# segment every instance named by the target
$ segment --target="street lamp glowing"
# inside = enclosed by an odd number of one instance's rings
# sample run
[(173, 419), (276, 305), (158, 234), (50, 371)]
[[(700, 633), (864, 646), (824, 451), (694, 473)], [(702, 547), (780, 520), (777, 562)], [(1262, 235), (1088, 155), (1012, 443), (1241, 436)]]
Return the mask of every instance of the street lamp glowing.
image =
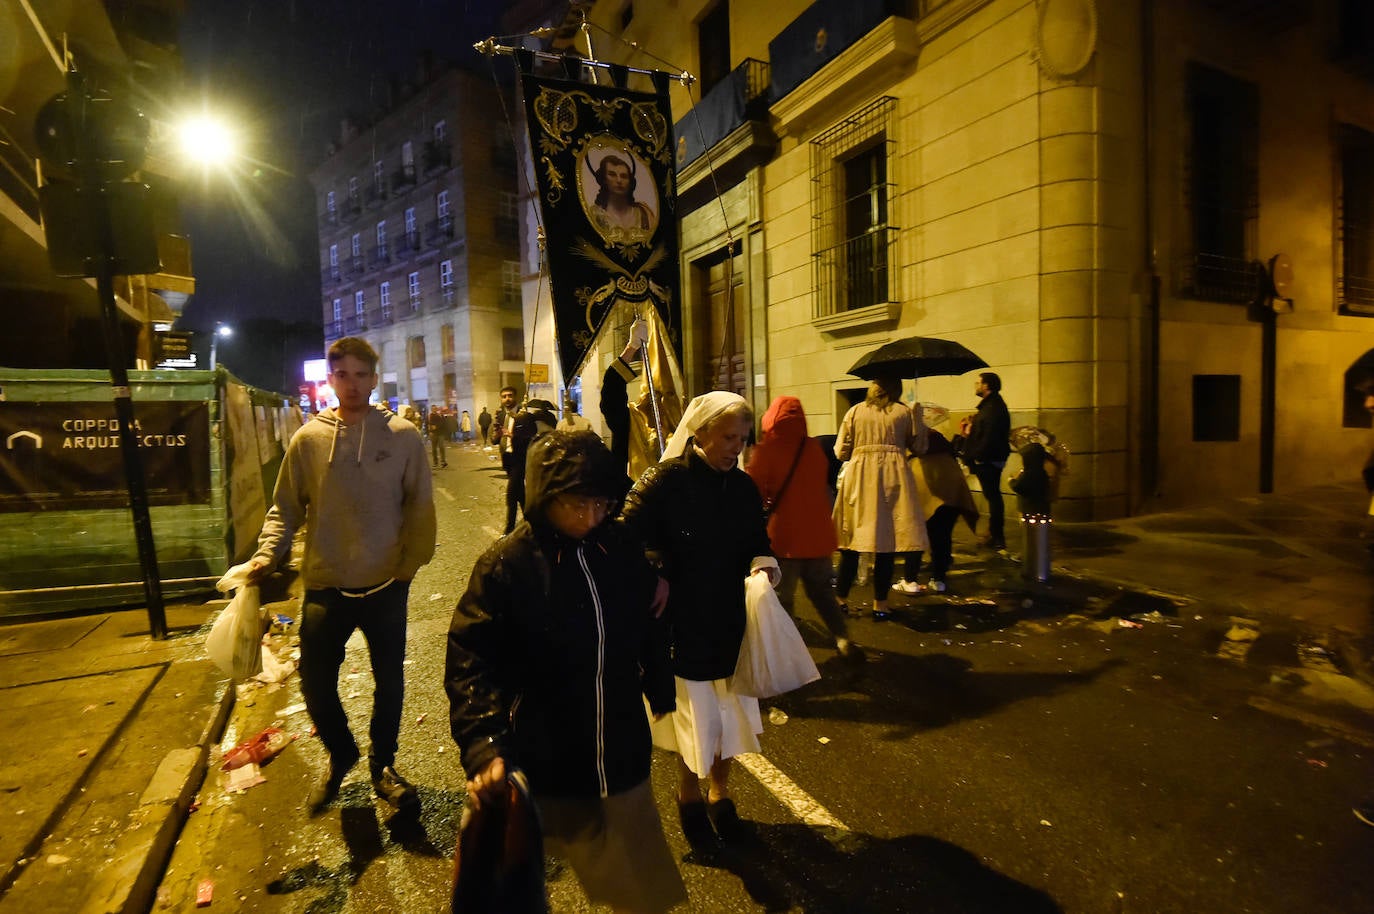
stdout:
[(217, 321), (215, 326), (215, 330), (211, 337), (209, 368), (212, 372), (216, 369), (218, 362), (217, 354), (219, 339), (222, 337), (227, 339), (233, 335), (233, 328), (230, 326)]
[(187, 158), (206, 166), (222, 165), (237, 156), (236, 136), (224, 122), (205, 116), (200, 116), (185, 121), (179, 128), (181, 147)]

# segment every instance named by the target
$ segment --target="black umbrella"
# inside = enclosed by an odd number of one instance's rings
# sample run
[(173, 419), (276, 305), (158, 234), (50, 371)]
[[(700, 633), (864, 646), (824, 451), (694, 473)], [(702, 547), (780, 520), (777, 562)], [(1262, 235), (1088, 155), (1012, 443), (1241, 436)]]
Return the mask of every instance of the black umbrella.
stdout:
[(864, 355), (850, 368), (848, 373), (866, 380), (872, 380), (881, 375), (895, 375), (902, 378), (960, 375), (976, 369), (989, 367), (987, 363), (960, 343), (938, 338), (914, 336), (890, 342)]

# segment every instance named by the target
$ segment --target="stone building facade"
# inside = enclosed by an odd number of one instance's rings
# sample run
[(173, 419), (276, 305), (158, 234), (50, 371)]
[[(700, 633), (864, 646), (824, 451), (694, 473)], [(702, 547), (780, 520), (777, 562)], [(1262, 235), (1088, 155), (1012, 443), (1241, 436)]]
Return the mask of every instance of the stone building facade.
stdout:
[(394, 408), (409, 403), (423, 410), (434, 404), (469, 410), (474, 418), (484, 405), (496, 409), (503, 384), (521, 384), (524, 363), (520, 289), (515, 155), (500, 96), (491, 81), (458, 69), (422, 70), (417, 85), (398, 90), (399, 98), (368, 127), (344, 126), (338, 145), (310, 177), (317, 196), (325, 345), (347, 334), (368, 339), (381, 356), (379, 395)]
[[(597, 58), (642, 67), (678, 66), (700, 77), (690, 90), (674, 87), (687, 391), (737, 389), (761, 411), (780, 392), (801, 397), (814, 434), (830, 433), (865, 385), (846, 372), (865, 351), (909, 334), (958, 339), (1001, 375), (1014, 422), (1053, 430), (1074, 453), (1056, 513), (1067, 519), (1103, 518), (1354, 477), (1369, 447), (1369, 420), (1352, 394), (1345, 368), (1374, 345), (1373, 243), (1374, 20), (1359, 0), (1323, 0), (1308, 4), (1243, 0), (774, 0), (599, 0), (588, 13)], [(920, 378), (910, 395), (961, 415), (974, 410), (973, 375)], [(589, 388), (625, 341), (614, 325), (581, 382)], [(586, 50), (584, 34), (565, 25), (557, 41)]]

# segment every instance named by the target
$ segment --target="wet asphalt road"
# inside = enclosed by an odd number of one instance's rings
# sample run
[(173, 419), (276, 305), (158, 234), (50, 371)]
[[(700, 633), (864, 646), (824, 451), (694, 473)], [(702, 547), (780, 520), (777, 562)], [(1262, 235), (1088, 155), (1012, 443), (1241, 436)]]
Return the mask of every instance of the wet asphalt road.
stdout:
[[(1155, 602), (1137, 627), (1120, 624), (1127, 600), (1072, 586), (1021, 594), (1013, 565), (960, 555), (950, 600), (921, 597), (884, 622), (857, 618), (852, 634), (870, 650), (871, 661), (858, 671), (835, 658), (808, 606), (801, 625), (823, 672), (821, 682), (766, 703), (763, 759), (734, 775), (735, 799), (755, 828), (752, 838), (707, 859), (689, 851), (674, 818), (672, 759), (656, 753), (654, 783), (669, 842), (681, 858), (692, 911), (715, 912), (1337, 912), (1365, 910), (1374, 896), (1374, 831), (1350, 816), (1350, 803), (1374, 788), (1374, 706), (1367, 689), (1340, 677), (1295, 669), (1286, 651), (1228, 660), (1225, 620), (1200, 607)], [(411, 588), (407, 699), (398, 766), (422, 791), (419, 816), (397, 815), (371, 795), (364, 764), (355, 769), (333, 810), (310, 820), (301, 806), (325, 759), (301, 712), (298, 680), (241, 694), (224, 746), (279, 720), (303, 737), (262, 770), (267, 781), (240, 794), (226, 794), (225, 776), (212, 768), (161, 887), (161, 910), (193, 911), (196, 886), (214, 882), (213, 910), (265, 912), (441, 912), (445, 905), (464, 779), (448, 731), (441, 677), (447, 623), (474, 560), (501, 529), (504, 481), (494, 454), (469, 449), (435, 474), (440, 548)], [(371, 682), (361, 639), (354, 639), (342, 686), (356, 731), (365, 736)], [(589, 911), (569, 872), (550, 867), (550, 894), (557, 912)]]

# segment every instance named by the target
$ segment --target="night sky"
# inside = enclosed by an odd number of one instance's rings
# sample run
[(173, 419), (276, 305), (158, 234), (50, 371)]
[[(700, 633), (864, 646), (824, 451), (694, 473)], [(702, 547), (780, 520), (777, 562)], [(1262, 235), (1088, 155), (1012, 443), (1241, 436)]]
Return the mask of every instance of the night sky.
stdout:
[(470, 50), (473, 42), (498, 32), (501, 0), (394, 0), (385, 4), (364, 0), (189, 0), (181, 36), (188, 96), (209, 108), (228, 111), (241, 129), (245, 154), (228, 181), (222, 175), (188, 183), (181, 194), (185, 228), (192, 238), (197, 288), (179, 325), (192, 329), (208, 329), (215, 322), (270, 317), (289, 322), (320, 320), (320, 271), (314, 201), (307, 175), (321, 162), (345, 115), (364, 123), (385, 99), (390, 81), (409, 79), (426, 49), (437, 61), (460, 60), (490, 72), (490, 65)]

